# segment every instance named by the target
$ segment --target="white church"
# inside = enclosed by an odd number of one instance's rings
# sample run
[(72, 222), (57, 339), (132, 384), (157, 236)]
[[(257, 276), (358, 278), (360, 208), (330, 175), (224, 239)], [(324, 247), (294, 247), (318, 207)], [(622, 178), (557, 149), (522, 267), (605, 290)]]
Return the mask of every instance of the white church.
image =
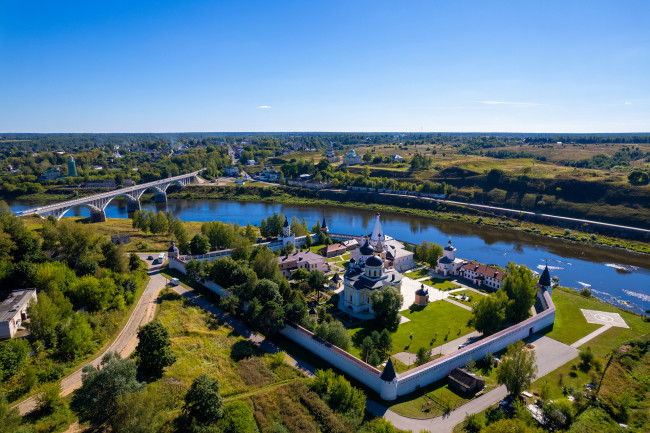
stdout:
[[(415, 267), (414, 253), (405, 249), (404, 244), (387, 235), (383, 232), (380, 220), (380, 214), (377, 213), (374, 227), (369, 237), (363, 238), (358, 241), (361, 246), (366, 243), (373, 248), (373, 253), (379, 256), (383, 260), (385, 268), (393, 268), (399, 272), (404, 272)], [(353, 259), (358, 262), (362, 259), (363, 253), (362, 247), (354, 249), (350, 252)]]
[(449, 240), (448, 245), (443, 248), (443, 256), (438, 261), (435, 271), (437, 273), (444, 276), (453, 275), (459, 275), (460, 269), (467, 261), (457, 258), (456, 257), (456, 248), (452, 246), (451, 240)]

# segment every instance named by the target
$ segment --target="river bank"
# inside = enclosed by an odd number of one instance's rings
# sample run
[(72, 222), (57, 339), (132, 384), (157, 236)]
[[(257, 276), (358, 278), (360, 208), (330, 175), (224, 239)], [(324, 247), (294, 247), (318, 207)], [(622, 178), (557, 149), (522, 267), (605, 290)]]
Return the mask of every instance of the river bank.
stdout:
[(569, 243), (610, 248), (617, 251), (623, 250), (644, 255), (650, 254), (650, 243), (646, 242), (593, 233), (534, 222), (514, 219), (456, 205), (437, 206), (433, 209), (423, 209), (416, 206), (416, 198), (407, 203), (408, 207), (358, 201), (342, 201), (319, 197), (315, 191), (301, 191), (302, 195), (296, 194), (296, 188), (289, 191), (285, 188), (266, 188), (252, 187), (246, 188), (203, 186), (189, 186), (182, 190), (169, 194), (169, 198), (176, 198), (188, 200), (197, 199), (227, 200), (278, 203), (296, 205), (340, 206), (352, 209), (370, 209), (381, 212), (389, 212), (468, 224), (474, 224), (484, 227), (491, 227), (511, 231), (519, 231), (540, 237), (545, 237)]

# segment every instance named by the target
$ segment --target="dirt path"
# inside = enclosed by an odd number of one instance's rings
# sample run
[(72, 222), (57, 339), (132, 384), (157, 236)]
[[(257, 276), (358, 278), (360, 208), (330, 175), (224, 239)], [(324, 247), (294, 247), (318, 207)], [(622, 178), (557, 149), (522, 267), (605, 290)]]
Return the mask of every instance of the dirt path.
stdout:
[[(159, 293), (164, 287), (166, 283), (166, 279), (160, 274), (161, 270), (161, 265), (154, 266), (149, 265), (148, 273), (150, 277), (150, 280), (126, 324), (120, 333), (106, 351), (89, 363), (94, 366), (98, 366), (105, 353), (112, 352), (118, 352), (124, 357), (129, 356), (133, 351), (137, 344), (137, 332), (139, 327), (151, 321), (155, 315), (156, 301)], [(81, 386), (82, 369), (78, 369), (66, 377), (61, 380), (62, 397), (68, 395)], [(36, 396), (32, 396), (14, 406), (18, 409), (22, 416), (36, 408), (37, 400)], [(144, 254), (139, 257), (143, 259), (148, 255)]]

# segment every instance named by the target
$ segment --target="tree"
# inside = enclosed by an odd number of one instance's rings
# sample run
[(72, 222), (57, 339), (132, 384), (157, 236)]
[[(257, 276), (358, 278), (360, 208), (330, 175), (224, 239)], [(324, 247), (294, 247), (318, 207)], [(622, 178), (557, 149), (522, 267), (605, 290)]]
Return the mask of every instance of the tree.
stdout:
[(399, 313), (403, 301), (403, 297), (395, 287), (388, 287), (381, 290), (377, 290), (372, 293), (370, 301), (376, 316), (381, 323), (388, 329), (393, 329), (397, 327), (399, 323)]
[(416, 359), (415, 363), (419, 366), (425, 364), (430, 361), (432, 360), (431, 351), (430, 349), (426, 349), (425, 347), (420, 347), (417, 352), (416, 355)]
[(127, 260), (123, 244), (115, 245), (110, 241), (106, 241), (101, 247), (102, 254), (105, 258), (102, 262), (102, 266), (117, 273), (126, 273), (129, 267), (130, 261)]
[(43, 385), (40, 389), (37, 400), (37, 406), (40, 413), (47, 414), (51, 414), (59, 407), (63, 405), (63, 403), (60, 395), (61, 391), (61, 386), (59, 382), (51, 382)]
[(350, 416), (360, 422), (363, 417), (365, 408), (365, 395), (361, 390), (352, 386), (349, 381), (342, 376), (335, 373), (331, 370), (317, 370), (315, 375), (316, 377), (309, 387), (323, 398), (333, 410)]
[(129, 269), (130, 271), (134, 271), (140, 268), (142, 264), (142, 262), (139, 258), (136, 253), (130, 253), (129, 258)]
[(29, 343), (23, 339), (11, 339), (0, 344), (0, 380), (14, 375), (23, 364), (27, 361), (30, 351)]
[(306, 238), (305, 236), (305, 241), (304, 245), (308, 248), (310, 248), (313, 244), (314, 243), (312, 238), (310, 234), (307, 234)]
[(4, 390), (0, 389), (0, 433), (13, 433), (17, 431), (21, 423), (22, 419), (20, 414), (17, 408), (9, 406)]
[(167, 330), (160, 321), (154, 320), (139, 329), (137, 336), (139, 341), (135, 351), (138, 368), (141, 372), (150, 377), (161, 377), (164, 368), (171, 365), (175, 362), (176, 358), (171, 349), (171, 341)]
[(375, 345), (371, 337), (370, 336), (366, 336), (363, 340), (361, 344), (361, 351), (362, 359), (366, 362), (368, 362), (368, 360), (371, 354), (376, 352), (375, 351)]
[(519, 322), (527, 318), (531, 314), (530, 309), (535, 304), (536, 286), (536, 281), (531, 270), (524, 265), (517, 266), (514, 262), (509, 262), (507, 266), (507, 272), (504, 278), (501, 290), (505, 292), (510, 300), (506, 312), (507, 319), (512, 322)]
[(367, 151), (363, 156), (362, 158), (364, 162), (370, 162), (372, 159), (372, 153), (369, 151)]
[(223, 400), (220, 390), (220, 384), (217, 378), (211, 378), (205, 374), (201, 374), (194, 379), (189, 390), (185, 396), (185, 402), (183, 410), (187, 415), (201, 423), (214, 423), (222, 417), (223, 413)]
[(88, 230), (84, 225), (75, 223), (71, 221), (59, 221), (57, 225), (57, 230), (61, 253), (66, 259), (71, 268), (75, 269), (81, 260), (87, 257), (92, 256), (96, 249), (99, 239), (92, 230)]
[(272, 301), (280, 305), (283, 303), (282, 295), (281, 297), (278, 286), (275, 282), (267, 279), (262, 279), (257, 282), (254, 288), (253, 297), (257, 298), (261, 304), (265, 304)]
[(72, 402), (82, 422), (88, 422), (96, 426), (101, 425), (118, 411), (118, 399), (127, 393), (136, 391), (142, 388), (143, 384), (137, 381), (136, 376), (137, 367), (134, 361), (127, 359), (121, 359), (118, 353), (108, 353), (103, 357), (100, 367), (89, 365), (85, 366), (82, 371), (82, 386), (74, 392)]
[(315, 335), (335, 345), (344, 350), (348, 350), (351, 344), (351, 338), (346, 329), (341, 322), (336, 320), (332, 322), (327, 322), (325, 321), (316, 327), (315, 331)]
[(322, 290), (327, 281), (327, 278), (322, 271), (315, 269), (310, 272), (307, 281), (309, 285), (311, 290)]
[(646, 172), (639, 170), (633, 170), (628, 176), (628, 181), (633, 185), (645, 185), (649, 183), (650, 183), (650, 175)]
[(223, 416), (221, 423), (224, 433), (256, 433), (259, 431), (252, 412), (248, 405), (241, 401), (234, 401), (224, 405)]
[(501, 362), (497, 368), (497, 380), (499, 384), (505, 385), (509, 393), (513, 396), (519, 396), (522, 391), (529, 387), (535, 377), (537, 370), (535, 363), (535, 356), (534, 352), (527, 350), (523, 341), (520, 340), (515, 343), (511, 343), (508, 347), (506, 353), (502, 358)]
[(306, 279), (310, 276), (310, 272), (303, 268), (299, 268), (293, 272), (292, 277), (295, 281), (301, 281)]
[(478, 433), (485, 428), (485, 417), (480, 413), (475, 413), (473, 414), (467, 414), (465, 420), (464, 430), (468, 433)]
[(68, 326), (64, 327), (60, 334), (59, 352), (63, 358), (70, 360), (76, 359), (92, 351), (93, 345), (93, 331), (84, 313), (79, 312), (74, 314)]
[(38, 295), (38, 302), (31, 302), (28, 308), (28, 314), (30, 319), (26, 326), (30, 331), (34, 339), (42, 342), (46, 348), (55, 348), (58, 343), (56, 328), (58, 323), (72, 314), (72, 305), (68, 299), (57, 288), (49, 291), (50, 295), (43, 292)]
[(472, 316), (468, 322), (468, 326), (474, 328), (485, 336), (490, 335), (500, 330), (505, 319), (506, 313), (506, 308), (509, 302), (507, 296), (500, 290), (493, 294), (480, 298), (477, 302), (473, 303), (473, 307)]
[(377, 348), (381, 352), (383, 356), (385, 356), (392, 351), (392, 337), (387, 329), (383, 329), (379, 336)]
[(190, 246), (190, 252), (194, 255), (205, 254), (209, 251), (210, 247), (210, 242), (207, 236), (201, 234), (197, 234), (191, 239)]
[(414, 259), (418, 261), (423, 262), (430, 266), (431, 268), (435, 268), (437, 266), (438, 258), (442, 256), (443, 252), (442, 248), (440, 245), (426, 241), (423, 241), (421, 244), (415, 245), (414, 252)]
[(278, 282), (283, 278), (279, 268), (278, 262), (274, 253), (266, 247), (259, 247), (254, 249), (251, 255), (251, 267), (260, 279), (266, 278), (273, 281)]

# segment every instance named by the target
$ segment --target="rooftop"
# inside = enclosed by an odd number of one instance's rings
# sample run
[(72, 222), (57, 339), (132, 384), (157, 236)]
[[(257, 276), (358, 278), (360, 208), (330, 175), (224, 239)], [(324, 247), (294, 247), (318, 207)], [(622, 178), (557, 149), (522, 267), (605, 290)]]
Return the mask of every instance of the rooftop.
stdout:
[(17, 311), (29, 303), (32, 297), (36, 293), (36, 289), (24, 289), (20, 290), (14, 290), (9, 295), (0, 305), (0, 322), (11, 320), (15, 316)]

